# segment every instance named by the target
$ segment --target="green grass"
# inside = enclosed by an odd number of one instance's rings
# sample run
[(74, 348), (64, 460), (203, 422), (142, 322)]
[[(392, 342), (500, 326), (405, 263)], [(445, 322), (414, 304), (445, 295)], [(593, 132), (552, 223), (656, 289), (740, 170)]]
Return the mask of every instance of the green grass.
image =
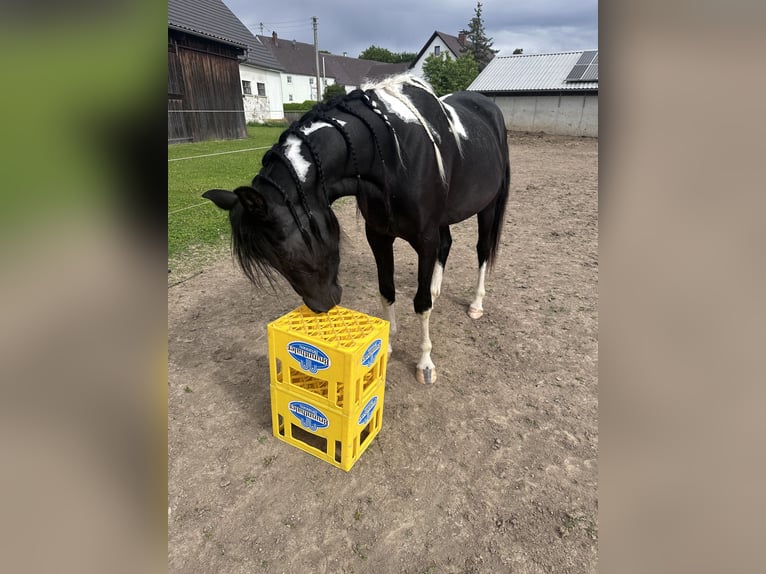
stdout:
[(240, 185), (248, 185), (260, 168), (262, 157), (270, 146), (275, 143), (285, 127), (247, 126), (248, 138), (242, 140), (214, 141), (168, 145), (168, 160), (255, 148), (263, 149), (168, 162), (168, 259), (182, 259), (195, 247), (203, 245), (217, 246), (229, 243), (230, 233), (228, 215), (210, 202), (201, 198), (201, 194), (212, 188), (233, 189)]

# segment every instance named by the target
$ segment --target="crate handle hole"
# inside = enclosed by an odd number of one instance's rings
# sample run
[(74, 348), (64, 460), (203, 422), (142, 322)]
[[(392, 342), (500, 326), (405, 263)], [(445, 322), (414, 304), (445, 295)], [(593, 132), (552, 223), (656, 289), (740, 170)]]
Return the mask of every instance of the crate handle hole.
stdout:
[(318, 435), (311, 433), (292, 423), (291, 426), (291, 434), (292, 438), (324, 453), (327, 453), (327, 439)]

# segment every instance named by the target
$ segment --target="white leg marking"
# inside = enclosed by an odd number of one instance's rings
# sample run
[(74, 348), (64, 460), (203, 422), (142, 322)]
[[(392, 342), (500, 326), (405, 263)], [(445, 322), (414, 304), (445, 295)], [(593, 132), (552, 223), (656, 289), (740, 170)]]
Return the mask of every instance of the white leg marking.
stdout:
[(434, 268), (432, 278), (431, 288), (430, 289), (433, 302), (439, 297), (442, 282), (443, 274), (443, 267), (440, 262), (437, 261)]
[(395, 302), (390, 304), (385, 297), (380, 296), (383, 318), (390, 322), (388, 354), (391, 355), (392, 351), (392, 343), (397, 330), (395, 306)]
[(483, 314), (483, 298), (485, 295), (485, 278), (487, 262), (482, 264), (479, 270), (476, 291), (474, 301), (469, 305), (468, 314), (472, 319), (479, 319)]
[(431, 308), (420, 315), (422, 332), (421, 356), (417, 366), (417, 372), (416, 376), (418, 381), (425, 384), (433, 384), (436, 380), (436, 375), (435, 366), (430, 357), (432, 346), (429, 333), (429, 323)]

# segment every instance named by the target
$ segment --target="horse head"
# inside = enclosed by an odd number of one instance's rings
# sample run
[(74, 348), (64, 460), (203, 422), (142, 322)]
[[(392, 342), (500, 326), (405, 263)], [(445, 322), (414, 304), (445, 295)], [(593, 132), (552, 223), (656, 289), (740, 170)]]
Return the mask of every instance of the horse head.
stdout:
[(253, 186), (243, 186), (231, 191), (213, 188), (202, 195), (220, 208), (228, 211), (231, 225), (233, 250), (244, 273), (255, 284), (261, 286), (261, 276), (265, 276), (271, 284), (274, 270), (284, 277), (312, 311), (322, 314), (341, 302), (342, 289), (338, 283), (340, 227), (332, 210), (328, 208), (314, 213), (308, 207), (305, 213), (299, 213), (287, 197), (274, 194), (275, 182), (266, 178), (272, 185), (259, 186), (259, 177), (255, 178)]

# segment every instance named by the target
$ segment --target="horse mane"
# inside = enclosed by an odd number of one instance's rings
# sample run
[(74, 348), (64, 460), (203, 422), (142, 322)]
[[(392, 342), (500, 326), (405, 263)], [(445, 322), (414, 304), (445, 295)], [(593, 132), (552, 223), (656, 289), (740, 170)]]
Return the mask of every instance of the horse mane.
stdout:
[(275, 260), (276, 254), (272, 242), (263, 240), (262, 231), (258, 226), (241, 224), (241, 219), (246, 216), (243, 209), (237, 209), (230, 212), (232, 227), (232, 251), (246, 277), (259, 288), (264, 285), (260, 277), (265, 277), (271, 287), (275, 289), (275, 271), (270, 262)]
[(435, 138), (440, 136), (432, 127), (410, 100), (403, 94), (403, 88), (408, 85), (419, 89), (430, 95), (439, 106), (447, 121), (461, 157), (464, 155), (460, 138), (460, 131), (453, 118), (448, 106), (438, 97), (429, 83), (423, 79), (408, 73), (398, 75), (390, 76), (382, 81), (363, 85), (362, 90), (382, 91), (389, 96), (394, 98), (408, 109), (422, 126), (434, 149), (437, 164), (442, 182), (446, 186), (447, 182), (443, 164), (442, 155)]
[[(340, 111), (360, 121), (370, 133), (377, 154), (383, 167), (384, 180), (390, 178), (380, 134), (375, 129), (368, 112), (372, 112), (384, 125), (394, 144), (398, 161), (394, 169), (406, 169), (399, 137), (387, 114), (375, 99), (380, 99), (385, 105), (389, 97), (407, 108), (424, 130), (434, 149), (437, 165), (442, 183), (446, 186), (447, 182), (442, 155), (436, 140), (439, 135), (403, 91), (405, 86), (411, 86), (428, 94), (439, 106), (450, 128), (461, 156), (463, 152), (458, 129), (447, 106), (437, 96), (428, 82), (409, 73), (404, 73), (388, 77), (378, 82), (365, 84), (349, 93), (336, 96), (326, 103), (319, 103), (295, 121), (281, 134), (279, 139), (263, 157), (262, 166), (278, 161), (286, 167), (297, 192), (300, 206), (306, 214), (311, 232), (315, 237), (319, 237), (319, 227), (309, 206), (302, 181), (293, 164), (283, 151), (290, 137), (294, 137), (304, 144), (316, 169), (318, 183), (325, 201), (329, 205), (326, 177), (320, 152), (310, 136), (308, 129), (313, 123), (324, 122), (339, 132), (346, 144), (346, 152), (356, 172), (357, 190), (360, 189), (362, 178), (356, 149), (344, 123), (333, 117), (332, 112)], [(309, 232), (304, 228), (295, 206), (287, 193), (278, 183), (259, 174), (253, 181), (254, 185), (259, 179), (277, 189), (283, 198), (302, 234), (306, 243), (310, 245)], [(390, 193), (385, 193), (385, 201), (388, 217), (392, 217)]]
[[(395, 144), (398, 158), (402, 159), (398, 135), (386, 115), (370, 97), (360, 89), (337, 96), (325, 103), (319, 103), (295, 121), (281, 134), (279, 139), (263, 157), (261, 165), (265, 166), (276, 161), (285, 165), (296, 189), (301, 205), (309, 220), (312, 232), (318, 238), (318, 228), (308, 204), (301, 178), (292, 163), (282, 150), (287, 145), (289, 137), (295, 137), (306, 147), (317, 172), (317, 177), (325, 202), (329, 207), (329, 199), (326, 178), (319, 150), (306, 131), (315, 122), (325, 122), (340, 133), (346, 144), (347, 157), (350, 158), (356, 172), (357, 188), (361, 185), (362, 175), (359, 167), (358, 154), (348, 131), (331, 113), (337, 110), (356, 118), (366, 127), (372, 137), (376, 152), (380, 159), (383, 169), (384, 178), (387, 177), (386, 161), (381, 138), (369, 117), (363, 113), (364, 108), (371, 111), (384, 123)], [(301, 229), (307, 244), (309, 242), (293, 204), (283, 188), (273, 181), (258, 175), (254, 180), (254, 184), (259, 178), (279, 190), (292, 214), (294, 219)], [(389, 198), (386, 196), (386, 209), (391, 213)]]

